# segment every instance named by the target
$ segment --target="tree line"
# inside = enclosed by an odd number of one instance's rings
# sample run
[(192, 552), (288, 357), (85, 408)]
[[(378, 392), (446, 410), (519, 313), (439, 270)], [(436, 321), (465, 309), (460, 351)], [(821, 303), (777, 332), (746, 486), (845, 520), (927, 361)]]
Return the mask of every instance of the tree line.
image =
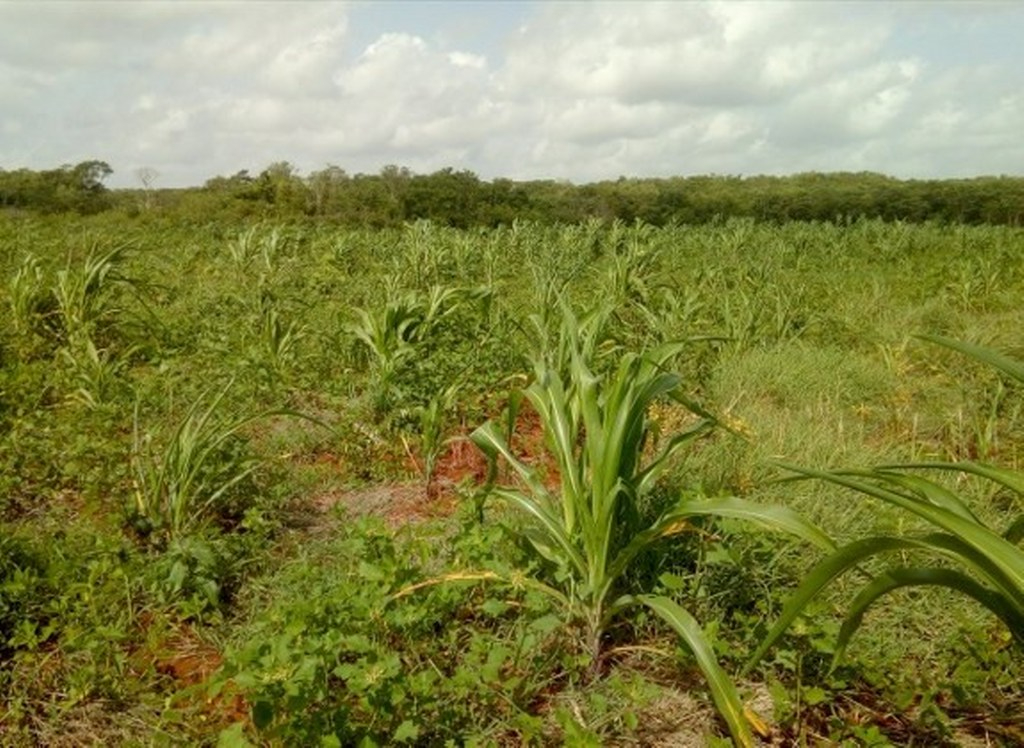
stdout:
[(25, 168), (9, 171), (0, 168), (0, 208), (28, 209), (45, 212), (61, 212), (96, 213), (113, 207), (114, 203), (104, 182), (113, 172), (108, 163), (98, 160), (86, 160), (75, 165), (65, 164), (55, 169), (43, 170), (32, 170)]
[(89, 161), (42, 171), (0, 169), (0, 208), (48, 212), (155, 211), (195, 218), (239, 217), (316, 218), (353, 226), (386, 227), (422, 219), (459, 228), (508, 224), (517, 219), (549, 223), (573, 223), (592, 219), (641, 221), (654, 225), (706, 223), (730, 217), (747, 217), (772, 223), (795, 220), (841, 222), (862, 217), (896, 221), (1020, 225), (1024, 219), (1024, 178), (1004, 176), (963, 179), (902, 180), (872, 172), (805, 173), (788, 176), (701, 176), (658, 178), (622, 178), (578, 185), (558, 180), (515, 181), (510, 179), (481, 180), (474, 172), (447, 168), (424, 175), (391, 164), (375, 174), (350, 174), (335, 164), (305, 175), (288, 162), (274, 162), (255, 175), (246, 170), (209, 179), (203, 186), (180, 189), (157, 189), (157, 172), (139, 169), (140, 189), (108, 190), (102, 183), (112, 172), (104, 161)]

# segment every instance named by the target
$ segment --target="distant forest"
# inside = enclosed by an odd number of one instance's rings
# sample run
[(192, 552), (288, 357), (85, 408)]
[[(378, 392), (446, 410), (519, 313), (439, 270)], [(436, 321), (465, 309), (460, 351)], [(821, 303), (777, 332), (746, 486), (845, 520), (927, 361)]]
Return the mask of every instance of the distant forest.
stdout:
[(304, 175), (288, 162), (275, 162), (254, 176), (247, 171), (211, 178), (202, 187), (159, 189), (159, 174), (150, 168), (137, 170), (138, 189), (108, 189), (103, 182), (113, 173), (106, 161), (92, 160), (48, 170), (0, 170), (0, 212), (83, 213), (117, 211), (140, 216), (156, 214), (193, 220), (224, 218), (314, 218), (349, 226), (386, 227), (422, 219), (459, 228), (495, 226), (523, 220), (547, 223), (574, 223), (593, 219), (647, 222), (654, 225), (707, 223), (732, 217), (747, 217), (766, 222), (805, 221), (845, 222), (864, 217), (893, 221), (1020, 225), (1024, 219), (1024, 178), (1008, 176), (934, 180), (902, 180), (875, 173), (805, 173), (789, 176), (702, 176), (659, 178), (628, 178), (578, 185), (556, 180), (515, 181), (507, 179), (482, 180), (470, 171), (447, 168), (428, 174), (417, 174), (404, 167), (386, 166), (377, 174), (353, 174), (335, 165)]

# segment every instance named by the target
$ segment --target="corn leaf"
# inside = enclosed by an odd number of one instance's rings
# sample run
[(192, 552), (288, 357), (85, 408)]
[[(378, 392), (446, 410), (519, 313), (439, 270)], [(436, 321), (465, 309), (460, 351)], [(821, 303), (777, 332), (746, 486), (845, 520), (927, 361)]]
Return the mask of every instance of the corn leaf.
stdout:
[(841, 547), (817, 564), (807, 575), (785, 604), (779, 618), (750, 657), (742, 672), (748, 673), (753, 667), (781, 637), (806, 607), (822, 590), (847, 571), (873, 556), (882, 553), (921, 547), (921, 540), (888, 536), (875, 536), (856, 541)]
[(623, 602), (633, 601), (649, 608), (673, 628), (694, 655), (701, 670), (708, 682), (712, 697), (719, 713), (723, 718), (735, 743), (745, 748), (754, 746), (753, 734), (744, 712), (744, 707), (734, 683), (719, 665), (712, 647), (696, 619), (687, 611), (665, 596), (639, 595), (633, 598), (625, 598)]
[(991, 465), (969, 461), (962, 462), (913, 462), (879, 466), (884, 470), (921, 469), (936, 469), (940, 470), (967, 473), (990, 480), (1007, 488), (1024, 497), (1024, 474), (1011, 470)]
[(862, 623), (865, 612), (881, 597), (901, 587), (930, 585), (947, 587), (973, 598), (1003, 621), (1018, 641), (1024, 644), (1024, 614), (1007, 603), (1005, 598), (964, 574), (952, 569), (926, 567), (898, 567), (886, 571), (874, 579), (860, 591), (852, 603), (839, 633), (833, 659), (833, 669), (840, 661), (851, 638)]
[[(1008, 582), (1008, 591), (1024, 600), (1024, 552), (998, 534), (975, 521), (967, 519), (957, 513), (918, 498), (913, 498), (871, 482), (854, 478), (847, 473), (821, 471), (786, 465), (788, 469), (806, 476), (814, 477), (847, 487), (905, 509), (958, 538), (991, 561), (997, 567)], [(885, 479), (885, 474), (876, 474), (878, 478)]]
[(1024, 363), (982, 346), (934, 334), (920, 334), (918, 338), (958, 351), (978, 361), (992, 366), (1020, 382), (1024, 384)]

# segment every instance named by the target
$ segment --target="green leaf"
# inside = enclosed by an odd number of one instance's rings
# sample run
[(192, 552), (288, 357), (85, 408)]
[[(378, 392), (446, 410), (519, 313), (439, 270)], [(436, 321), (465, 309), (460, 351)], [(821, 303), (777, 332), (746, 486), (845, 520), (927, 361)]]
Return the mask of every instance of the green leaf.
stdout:
[(553, 614), (549, 614), (540, 617), (530, 623), (529, 630), (542, 634), (549, 634), (559, 629), (564, 625), (564, 621), (559, 617)]
[(272, 704), (266, 701), (261, 700), (254, 703), (251, 710), (252, 718), (254, 726), (260, 730), (267, 728), (273, 722), (274, 716), (274, 710)]
[(676, 603), (663, 596), (641, 595), (631, 599), (627, 598), (624, 602), (634, 601), (648, 607), (673, 628), (693, 653), (701, 670), (708, 682), (714, 702), (736, 744), (745, 748), (754, 744), (753, 736), (748, 722), (744, 714), (744, 707), (734, 683), (719, 665), (712, 648), (695, 618)]
[(835, 543), (819, 529), (791, 509), (760, 504), (732, 497), (714, 499), (682, 500), (651, 527), (636, 534), (610, 563), (605, 582), (606, 590), (621, 576), (639, 553), (661, 539), (688, 529), (686, 520), (694, 516), (715, 516), (748, 520), (769, 529), (787, 532), (826, 550), (834, 550)]
[[(931, 504), (948, 510), (971, 522), (978, 523), (978, 519), (962, 499), (952, 491), (934, 482), (917, 475), (906, 475), (886, 470), (877, 470), (874, 475), (896, 485), (901, 486), (922, 497)], [(862, 473), (868, 476), (872, 473)]]
[(747, 520), (768, 529), (786, 532), (830, 552), (836, 548), (835, 543), (823, 532), (792, 509), (786, 507), (766, 505), (732, 497), (703, 500), (685, 500), (676, 505), (670, 514), (681, 516), (693, 516), (704, 515)]
[(519, 477), (535, 496), (545, 496), (548, 492), (542, 481), (538, 478), (535, 470), (525, 464), (513, 455), (508, 444), (492, 422), (488, 421), (470, 434), (470, 439), (485, 455), (489, 461), (494, 462), (499, 455), (515, 470)]
[(252, 748), (253, 744), (248, 741), (244, 734), (245, 722), (236, 722), (229, 727), (222, 730), (218, 736), (217, 743), (217, 748)]
[(414, 741), (418, 738), (420, 731), (418, 726), (410, 720), (404, 720), (396, 730), (393, 736), (394, 742), (399, 743)]
[(387, 579), (388, 575), (378, 566), (365, 561), (361, 561), (358, 566), (358, 572), (361, 577), (367, 581), (378, 582)]
[(488, 652), (486, 660), (480, 668), (480, 675), (486, 681), (495, 682), (499, 681), (502, 668), (512, 652), (509, 648), (502, 645), (498, 645), (491, 648)]
[(184, 562), (179, 560), (174, 562), (168, 575), (168, 581), (172, 589), (176, 592), (180, 591), (183, 587), (188, 572), (188, 568)]
[(1024, 363), (988, 348), (975, 344), (957, 340), (943, 336), (932, 334), (922, 334), (915, 336), (920, 339), (941, 345), (964, 354), (980, 362), (993, 366), (1019, 382), (1024, 383)]
[(966, 518), (958, 513), (917, 498), (913, 498), (885, 486), (866, 480), (861, 480), (854, 476), (876, 477), (883, 482), (888, 476), (884, 473), (866, 473), (858, 471), (828, 472), (787, 465), (782, 465), (788, 469), (805, 476), (817, 478), (847, 487), (910, 511), (959, 540), (978, 558), (983, 558), (994, 570), (993, 581), (999, 584), (1008, 595), (1024, 606), (1024, 552), (998, 534), (975, 521)]
[(809, 706), (814, 706), (824, 702), (829, 699), (829, 694), (823, 689), (819, 687), (806, 687), (801, 690), (802, 701)]
[(666, 572), (659, 576), (659, 582), (669, 591), (677, 592), (685, 588), (686, 584), (686, 580), (682, 577), (678, 575)]
[[(534, 545), (550, 559), (574, 566), (578, 574), (585, 575), (587, 564), (560, 522), (558, 517), (549, 512), (536, 501), (529, 497), (516, 491), (495, 488), (495, 494), (537, 521), (537, 527), (544, 532), (545, 543), (539, 543), (541, 538), (531, 535)], [(556, 556), (555, 549), (561, 554)]]
[(937, 461), (931, 462), (924, 461), (880, 466), (882, 470), (903, 469), (934, 469), (972, 474), (987, 479), (1003, 486), (1024, 497), (1024, 474), (1011, 470), (987, 464), (972, 461), (950, 462)]
[(785, 632), (817, 594), (835, 579), (864, 560), (878, 553), (914, 547), (914, 543), (907, 539), (894, 537), (878, 536), (860, 540), (841, 547), (814, 567), (806, 576), (798, 588), (787, 601), (777, 621), (748, 660), (740, 674), (747, 674), (754, 666)]
[(495, 599), (491, 598), (484, 601), (481, 605), (481, 610), (488, 615), (492, 617), (496, 617), (501, 615), (506, 612), (509, 606), (505, 601)]
[(853, 635), (860, 626), (867, 610), (881, 597), (901, 587), (929, 585), (944, 586), (967, 595), (987, 608), (1004, 622), (1019, 642), (1024, 643), (1024, 616), (1007, 603), (1006, 599), (956, 570), (938, 568), (901, 567), (885, 571), (862, 589), (853, 602), (840, 630), (833, 661), (833, 668), (838, 663)]
[(1024, 514), (1023, 514), (1014, 520), (1003, 534), (1003, 536), (1007, 541), (1016, 545), (1024, 538)]

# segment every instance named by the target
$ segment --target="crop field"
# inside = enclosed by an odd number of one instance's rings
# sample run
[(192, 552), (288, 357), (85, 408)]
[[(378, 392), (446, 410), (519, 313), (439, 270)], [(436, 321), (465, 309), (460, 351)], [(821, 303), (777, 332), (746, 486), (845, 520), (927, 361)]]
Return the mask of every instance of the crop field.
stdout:
[(767, 224), (741, 218), (665, 228), (606, 221), (459, 230), (421, 221), (387, 229), (340, 228), (311, 220), (188, 222), (111, 212), (89, 217), (15, 215), (0, 226), (0, 745), (372, 746), (377, 745), (1023, 745), (1024, 725), (1024, 228), (873, 222)]

